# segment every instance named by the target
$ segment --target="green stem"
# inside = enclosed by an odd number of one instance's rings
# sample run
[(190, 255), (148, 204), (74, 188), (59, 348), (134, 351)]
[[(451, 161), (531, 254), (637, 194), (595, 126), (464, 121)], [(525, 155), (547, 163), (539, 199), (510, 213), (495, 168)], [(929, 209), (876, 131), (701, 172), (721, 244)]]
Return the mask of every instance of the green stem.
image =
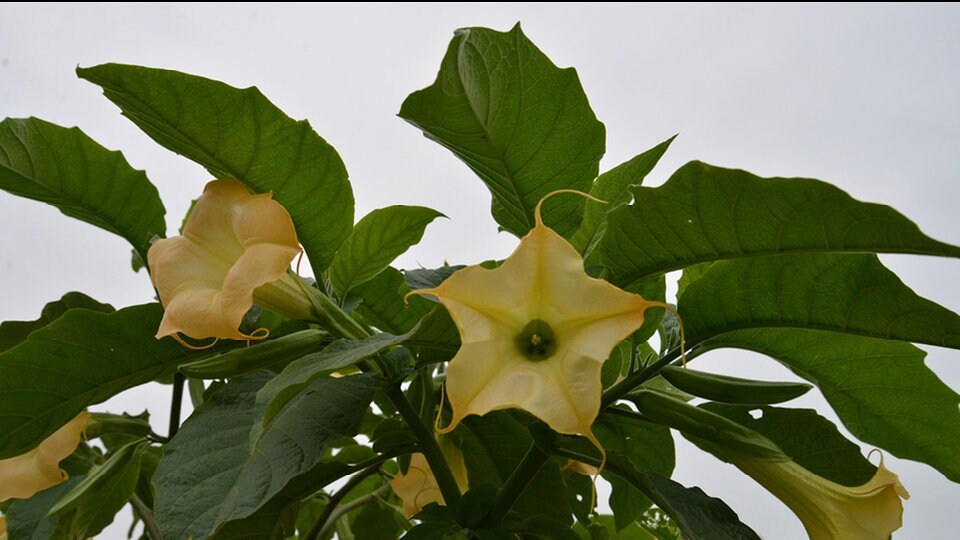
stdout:
[(366, 478), (380, 470), (382, 464), (378, 464), (368, 467), (353, 475), (341, 488), (330, 496), (322, 513), (318, 518), (314, 525), (305, 537), (305, 540), (317, 540), (323, 537), (323, 533), (327, 531), (336, 520), (330, 517), (334, 512), (343, 498)]
[(184, 375), (178, 372), (173, 375), (173, 393), (169, 420), (168, 439), (172, 439), (176, 434), (180, 426), (180, 420), (182, 404), (184, 381)]
[(533, 442), (521, 462), (508, 478), (500, 490), (490, 510), (482, 523), (482, 528), (494, 528), (499, 526), (517, 500), (546, 462), (549, 456)]
[[(664, 367), (679, 358), (681, 354), (679, 349), (674, 349), (663, 356), (656, 362), (644, 368), (629, 375), (609, 389), (603, 394), (601, 402), (601, 409), (608, 407), (641, 384), (652, 378)], [(687, 353), (688, 361), (697, 355), (692, 351)]]
[(327, 538), (332, 532), (338, 520), (353, 510), (359, 507), (374, 501), (388, 493), (390, 488), (389, 483), (384, 485), (369, 493), (359, 497), (343, 505), (337, 507), (314, 539), (308, 537), (308, 540), (314, 540)]
[(342, 338), (353, 339), (362, 339), (371, 335), (364, 327), (346, 313), (328, 296), (316, 290), (310, 290), (310, 297), (317, 323), (332, 334)]
[(150, 540), (162, 540), (162, 536), (152, 510), (135, 494), (131, 497), (130, 502), (134, 512), (144, 524), (144, 531)]
[(461, 495), (458, 485), (440, 448), (433, 432), (421, 419), (417, 410), (410, 404), (399, 385), (385, 385), (384, 391), (396, 408), (413, 433), (436, 479), (446, 505), (455, 512), (458, 507)]

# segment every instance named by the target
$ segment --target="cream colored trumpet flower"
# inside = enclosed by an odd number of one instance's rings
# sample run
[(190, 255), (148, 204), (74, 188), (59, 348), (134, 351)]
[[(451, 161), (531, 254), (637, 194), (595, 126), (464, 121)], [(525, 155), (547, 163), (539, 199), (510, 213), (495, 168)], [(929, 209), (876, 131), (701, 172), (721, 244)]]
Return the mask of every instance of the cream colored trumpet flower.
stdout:
[[(411, 454), (409, 467), (406, 474), (398, 473), (390, 482), (391, 488), (402, 500), (404, 513), (409, 517), (416, 515), (426, 506), (432, 503), (446, 505), (436, 479), (424, 455), (420, 453)], [(438, 443), (461, 492), (465, 491), (468, 485), (466, 469), (462, 453), (452, 442), (443, 437), (438, 437)]]
[(268, 194), (253, 195), (238, 180), (226, 179), (209, 182), (186, 221), (182, 236), (154, 241), (147, 253), (152, 280), (166, 309), (156, 337), (175, 336), (180, 333), (195, 339), (220, 338), (248, 340), (266, 336), (240, 333), (239, 327), (244, 315), (256, 304), (293, 319), (310, 319), (312, 314), (311, 303), (297, 277), (289, 272), (290, 263), (300, 251), (292, 219), (285, 209)]
[(41, 491), (59, 484), (67, 479), (67, 473), (59, 467), (59, 462), (74, 452), (81, 440), (83, 431), (92, 416), (84, 411), (45, 439), (35, 448), (23, 454), (6, 459), (0, 460), (0, 503), (12, 498), (26, 499)]
[(544, 224), (539, 213), (543, 200), (535, 208), (535, 226), (522, 240), (514, 252), (496, 270), (473, 266), (457, 271), (436, 288), (416, 290), (410, 294), (433, 295), (448, 309), (461, 335), (461, 347), (447, 368), (446, 395), (452, 409), (452, 420), (441, 432), (450, 432), (468, 415), (515, 407), (535, 415), (559, 433), (584, 435), (600, 448), (590, 429), (601, 406), (601, 367), (615, 346), (642, 325), (646, 308), (668, 306), (622, 290), (605, 281), (587, 276), (580, 253), (566, 240)]
[(909, 499), (909, 494), (899, 480), (897, 475), (888, 470), (881, 461), (877, 471), (871, 479), (861, 486), (847, 487), (825, 479), (811, 472), (793, 461), (762, 461), (742, 460), (731, 460), (735, 465), (762, 485), (791, 509), (802, 522), (811, 540), (887, 540), (893, 532), (901, 527), (903, 509), (901, 499)]

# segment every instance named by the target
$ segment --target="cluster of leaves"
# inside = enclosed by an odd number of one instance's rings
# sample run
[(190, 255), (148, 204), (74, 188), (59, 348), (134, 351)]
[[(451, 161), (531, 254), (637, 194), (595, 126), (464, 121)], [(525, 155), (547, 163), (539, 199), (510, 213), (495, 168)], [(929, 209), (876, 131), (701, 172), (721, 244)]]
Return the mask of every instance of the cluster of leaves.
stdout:
[[(244, 347), (234, 343), (199, 352), (153, 337), (164, 309), (157, 303), (115, 309), (76, 292), (47, 305), (37, 321), (0, 324), (0, 460), (26, 452), (84, 409), (148, 381), (173, 382), (177, 402), (185, 379), (196, 408), (180, 429), (174, 424), (168, 437), (154, 434), (144, 417), (101, 415), (95, 425), (103, 448), (85, 443), (63, 465), (71, 480), (29, 498), (2, 503), (11, 538), (86, 538), (97, 534), (129, 502), (152, 540), (198, 538), (445, 538), (756, 538), (724, 502), (669, 479), (675, 465), (672, 428), (724, 459), (729, 448), (750, 453), (773, 447), (822, 477), (847, 486), (863, 483), (875, 470), (831, 423), (812, 410), (771, 407), (805, 392), (809, 386), (737, 380), (669, 367), (680, 358), (677, 320), (660, 312), (613, 352), (604, 369), (604, 407), (593, 429), (608, 453), (603, 475), (612, 484), (611, 517), (592, 514), (590, 479), (564, 468), (568, 459), (597, 464), (600, 456), (582, 438), (559, 436), (518, 410), (468, 418), (452, 435), (469, 473), (469, 491), (444, 507), (430, 506), (410, 522), (386, 484), (416, 451), (437, 461), (431, 425), (438, 411), (443, 368), (459, 348), (458, 332), (443, 307), (419, 297), (403, 302), (410, 289), (436, 286), (457, 267), (401, 271), (388, 265), (419, 240), (438, 211), (396, 205), (371, 212), (354, 225), (352, 190), (340, 157), (306, 122), (291, 120), (254, 88), (244, 89), (173, 71), (109, 64), (78, 70), (155, 142), (205, 167), (216, 178), (236, 178), (256, 193), (269, 192), (290, 212), (320, 288), (369, 334), (341, 334), (254, 310), (272, 338)], [(651, 299), (665, 300), (665, 273), (683, 269), (677, 304), (691, 359), (719, 347), (747, 349), (767, 355), (818, 387), (852, 435), (898, 456), (927, 463), (954, 481), (960, 481), (958, 395), (923, 364), (924, 353), (910, 342), (960, 348), (960, 316), (915, 294), (878, 260), (876, 252), (959, 257), (960, 249), (928, 238), (910, 221), (888, 206), (860, 202), (827, 183), (803, 178), (763, 178), (698, 162), (687, 163), (656, 189), (641, 186), (673, 138), (600, 175), (605, 136), (572, 69), (559, 69), (516, 28), (505, 33), (476, 28), (456, 32), (433, 85), (406, 98), (399, 115), (464, 161), (491, 190), (493, 216), (502, 229), (521, 237), (534, 226), (534, 206), (558, 188), (581, 190), (609, 204), (558, 196), (544, 204), (543, 220), (581, 252), (591, 273)], [(0, 189), (45, 203), (128, 240), (143, 261), (152, 238), (165, 236), (164, 207), (145, 174), (78, 131), (31, 118), (0, 122)], [(659, 331), (663, 346), (656, 352), (646, 342)], [(708, 401), (690, 405), (691, 395)], [(761, 407), (762, 419), (747, 413)]]

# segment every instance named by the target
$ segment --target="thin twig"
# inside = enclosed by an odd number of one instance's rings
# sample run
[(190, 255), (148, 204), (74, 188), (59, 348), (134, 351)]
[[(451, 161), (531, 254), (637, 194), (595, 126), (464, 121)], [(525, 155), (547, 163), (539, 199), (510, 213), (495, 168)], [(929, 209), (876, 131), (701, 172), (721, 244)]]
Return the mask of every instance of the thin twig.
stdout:
[(366, 478), (380, 470), (382, 463), (377, 463), (355, 474), (337, 491), (330, 496), (323, 511), (316, 521), (314, 525), (305, 537), (306, 540), (316, 540), (321, 538), (321, 533), (326, 527), (327, 522), (343, 498)]
[(162, 540), (162, 536), (158, 525), (151, 509), (135, 494), (134, 494), (129, 501), (133, 509), (133, 511), (144, 524), (144, 531), (151, 540)]
[(339, 519), (351, 511), (359, 507), (374, 501), (388, 493), (390, 489), (389, 483), (384, 485), (369, 493), (337, 507), (331, 514), (322, 528), (316, 536), (307, 540), (318, 540), (327, 537)]

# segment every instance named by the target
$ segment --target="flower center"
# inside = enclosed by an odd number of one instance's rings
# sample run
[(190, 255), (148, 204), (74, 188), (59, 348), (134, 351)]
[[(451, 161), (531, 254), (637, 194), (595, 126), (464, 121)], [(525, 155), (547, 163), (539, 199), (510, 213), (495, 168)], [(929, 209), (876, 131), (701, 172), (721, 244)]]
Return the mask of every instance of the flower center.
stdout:
[(553, 331), (549, 324), (540, 319), (535, 319), (526, 324), (522, 331), (515, 338), (516, 345), (523, 356), (534, 363), (548, 359), (556, 350), (556, 339)]

